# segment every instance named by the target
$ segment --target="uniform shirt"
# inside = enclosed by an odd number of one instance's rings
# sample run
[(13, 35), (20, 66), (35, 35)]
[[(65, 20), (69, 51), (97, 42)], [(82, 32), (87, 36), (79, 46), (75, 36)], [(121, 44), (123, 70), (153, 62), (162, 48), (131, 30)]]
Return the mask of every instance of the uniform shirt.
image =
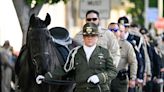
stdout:
[(124, 40), (119, 40), (120, 50), (121, 54), (121, 58), (118, 65), (117, 69), (118, 71), (124, 69), (128, 70), (128, 64), (130, 67), (130, 78), (135, 79), (136, 79), (137, 69), (137, 61), (136, 56), (134, 50), (132, 46), (128, 41)]
[(78, 87), (82, 87), (93, 86), (88, 83), (87, 84), (87, 79), (91, 76), (96, 74), (98, 77), (100, 81), (100, 86), (101, 84), (105, 85), (103, 84), (108, 84), (108, 82), (110, 82), (116, 75), (117, 74), (116, 69), (113, 64), (112, 61), (111, 57), (108, 56), (110, 56), (107, 50), (101, 47), (97, 46), (96, 47), (93, 52), (89, 60), (89, 62), (86, 61), (87, 58), (85, 52), (83, 48), (79, 48), (77, 53), (76, 54), (74, 59), (75, 61), (74, 65), (75, 69), (75, 73), (72, 75), (76, 74), (75, 77), (76, 82)]

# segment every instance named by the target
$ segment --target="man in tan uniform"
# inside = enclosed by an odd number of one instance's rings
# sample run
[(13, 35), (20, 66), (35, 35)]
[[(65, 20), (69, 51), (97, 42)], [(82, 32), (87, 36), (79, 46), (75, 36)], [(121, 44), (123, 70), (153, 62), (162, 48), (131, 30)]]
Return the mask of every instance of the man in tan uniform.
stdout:
[(134, 49), (136, 56), (138, 64), (137, 64), (138, 66), (136, 83), (136, 85), (137, 83), (136, 88), (129, 88), (129, 92), (137, 92), (134, 90), (138, 90), (140, 91), (142, 90), (142, 86), (144, 82), (143, 79), (144, 81), (145, 66), (144, 52), (143, 48), (142, 39), (140, 36), (136, 35), (136, 32), (135, 35), (131, 33), (134, 33), (134, 30), (131, 29), (132, 24), (131, 26), (129, 20), (126, 16), (122, 16), (124, 17), (120, 17), (118, 20), (118, 23), (124, 25), (125, 29), (125, 36), (124, 36), (127, 41), (131, 43)]
[[(98, 30), (100, 34), (99, 39), (97, 44), (107, 49), (108, 49), (108, 50), (112, 57), (114, 65), (117, 67), (118, 63), (119, 63), (120, 57), (119, 45), (117, 40), (114, 34), (108, 30), (101, 27), (100, 26), (100, 21), (99, 12), (98, 12), (95, 10), (89, 10), (86, 14), (86, 22), (89, 23), (94, 23), (99, 26), (99, 30)], [(81, 46), (83, 41), (82, 39), (82, 35), (79, 34), (82, 34), (82, 31), (81, 31), (75, 36), (74, 40), (80, 44)]]
[(117, 76), (113, 81), (112, 79), (111, 86), (111, 92), (128, 92), (128, 75), (127, 77), (128, 64), (130, 67), (130, 74), (129, 87), (135, 87), (135, 82), (137, 71), (137, 63), (136, 56), (134, 50), (132, 46), (128, 41), (124, 39), (125, 27), (123, 25), (119, 25), (115, 23), (111, 23), (109, 26), (109, 30), (113, 32), (116, 36), (119, 42), (121, 55), (121, 58), (118, 65), (117, 69), (119, 72)]

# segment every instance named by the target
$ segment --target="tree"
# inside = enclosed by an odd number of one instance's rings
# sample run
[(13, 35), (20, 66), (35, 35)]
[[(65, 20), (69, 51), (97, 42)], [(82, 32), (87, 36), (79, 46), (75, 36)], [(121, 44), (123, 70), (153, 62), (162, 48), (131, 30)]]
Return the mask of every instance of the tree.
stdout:
[(43, 4), (47, 3), (51, 4), (58, 3), (60, 1), (64, 1), (62, 2), (67, 3), (68, 0), (13, 0), (13, 1), (16, 11), (21, 27), (23, 35), (23, 40), (22, 40), (23, 42), (21, 43), (25, 44), (26, 40), (26, 36), (28, 28), (29, 20), (30, 17), (34, 12), (37, 16), (39, 12), (43, 5)]
[(143, 25), (144, 23), (144, 14), (143, 16), (144, 10), (144, 1), (142, 0), (128, 0), (136, 5), (135, 6), (134, 8), (129, 8), (127, 12), (128, 14), (129, 12), (132, 16), (133, 22), (139, 24)]
[[(127, 12), (131, 14), (133, 19), (133, 22), (138, 23), (136, 24), (144, 25), (144, 15), (145, 11), (144, 10), (145, 4), (144, 0), (128, 0), (136, 5), (135, 6), (134, 8), (129, 8), (129, 10)], [(157, 7), (157, 1), (159, 0), (149, 0), (149, 7)]]

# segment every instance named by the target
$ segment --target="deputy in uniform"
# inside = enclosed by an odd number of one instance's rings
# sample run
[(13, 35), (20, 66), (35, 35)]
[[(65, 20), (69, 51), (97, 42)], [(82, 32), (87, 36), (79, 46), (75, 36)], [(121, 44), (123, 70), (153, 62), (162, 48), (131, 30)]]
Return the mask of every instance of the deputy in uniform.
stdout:
[(120, 17), (118, 20), (118, 23), (121, 24), (123, 24), (125, 27), (125, 39), (131, 43), (134, 49), (136, 56), (138, 64), (137, 77), (136, 82), (137, 80), (136, 85), (137, 83), (136, 89), (132, 88), (129, 88), (129, 92), (135, 92), (135, 90), (142, 90), (142, 86), (144, 82), (143, 79), (144, 81), (145, 66), (144, 52), (142, 44), (142, 38), (134, 34), (131, 34), (130, 31), (131, 31), (130, 28), (130, 24), (128, 18), (126, 16), (122, 16), (124, 17)]
[[(49, 78), (51, 79), (56, 76), (58, 75), (56, 74), (62, 75), (66, 73), (71, 72), (73, 76), (72, 77), (76, 82), (75, 92), (110, 92), (109, 84), (111, 80), (115, 78), (117, 74), (116, 68), (113, 64), (113, 61), (109, 54), (108, 50), (96, 44), (98, 40), (98, 35), (99, 37), (98, 30), (97, 25), (96, 25), (93, 23), (86, 23), (83, 27), (83, 34), (82, 32), (84, 43), (83, 45), (75, 48), (71, 51), (68, 57), (67, 61), (64, 66), (63, 72), (59, 72), (55, 70), (54, 72), (50, 72), (45, 75), (45, 79)], [(37, 84), (39, 82), (41, 81), (39, 80), (44, 78), (44, 76), (39, 75), (36, 79)]]
[[(87, 10), (86, 17), (86, 23), (94, 23), (98, 26), (98, 30), (100, 34), (99, 36), (99, 40), (98, 40), (97, 44), (107, 49), (108, 49), (109, 52), (112, 57), (114, 65), (117, 67), (117, 66), (119, 62), (120, 56), (119, 45), (117, 40), (114, 34), (106, 29), (102, 28), (100, 25), (100, 19), (99, 12), (95, 10), (89, 10), (88, 12)], [(82, 39), (82, 36), (80, 35), (82, 32), (81, 30), (74, 38), (74, 40), (80, 43), (81, 45), (83, 41)]]
[[(111, 92), (128, 92), (128, 86), (133, 88), (134, 86), (135, 88), (135, 82), (137, 71), (137, 63), (136, 56), (134, 50), (132, 46), (128, 41), (124, 39), (125, 29), (126, 28), (122, 25), (120, 23), (119, 27), (118, 24), (114, 23), (110, 23), (108, 27), (110, 32), (111, 30), (116, 36), (119, 41), (121, 56), (121, 58), (118, 65), (117, 70), (119, 71), (117, 76), (113, 81), (112, 79), (111, 86)], [(130, 66), (130, 78), (128, 78), (127, 69), (128, 71), (128, 66)], [(129, 82), (129, 86), (128, 84)], [(128, 80), (129, 79), (131, 80)]]

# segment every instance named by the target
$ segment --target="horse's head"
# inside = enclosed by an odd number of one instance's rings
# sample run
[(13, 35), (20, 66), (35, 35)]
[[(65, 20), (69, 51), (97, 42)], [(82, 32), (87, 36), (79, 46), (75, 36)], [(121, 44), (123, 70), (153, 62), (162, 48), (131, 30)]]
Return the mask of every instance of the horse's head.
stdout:
[(42, 20), (38, 17), (37, 17), (33, 14), (30, 19), (29, 23), (29, 27), (27, 35), (27, 45), (29, 48), (31, 59), (34, 66), (35, 64), (35, 70), (36, 70), (35, 72), (39, 74), (43, 74), (47, 71), (48, 67), (48, 63), (50, 62), (49, 49), (48, 43), (49, 45), (50, 43), (51, 37), (49, 32), (47, 28), (47, 27), (50, 23), (51, 19), (49, 14), (47, 12), (47, 15), (45, 19), (46, 20)]

